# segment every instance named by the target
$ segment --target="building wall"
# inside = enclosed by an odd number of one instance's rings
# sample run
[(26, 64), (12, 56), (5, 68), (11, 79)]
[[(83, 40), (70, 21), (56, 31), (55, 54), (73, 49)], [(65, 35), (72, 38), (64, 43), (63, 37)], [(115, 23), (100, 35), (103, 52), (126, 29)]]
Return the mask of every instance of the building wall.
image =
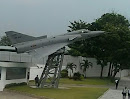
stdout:
[[(85, 58), (81, 57), (82, 56), (74, 57), (69, 55), (65, 55), (64, 58), (63, 65), (63, 67), (64, 69), (67, 65), (67, 63), (73, 63), (77, 65), (77, 69), (75, 70), (74, 71), (74, 72), (78, 72), (79, 71), (81, 73), (83, 73), (82, 69), (80, 67), (80, 63), (82, 63)], [(86, 72), (86, 76), (89, 77), (100, 77), (101, 67), (100, 65), (97, 65), (96, 60), (95, 58), (88, 58), (86, 59), (90, 62), (92, 62), (93, 66), (87, 69)], [(121, 77), (128, 76), (130, 74), (130, 70), (126, 70), (128, 69), (124, 70), (123, 70), (117, 73), (116, 77)], [(103, 77), (107, 77), (108, 72), (109, 68), (109, 63), (107, 64), (108, 66), (105, 66), (103, 72)]]
[(130, 76), (130, 70), (126, 69), (122, 70), (121, 71), (117, 73), (116, 77), (120, 77), (121, 79), (121, 77)]
[[(63, 67), (67, 66), (67, 63), (73, 63), (77, 65), (77, 69), (75, 70), (74, 71), (74, 72), (78, 72), (78, 71), (83, 74), (83, 72), (81, 68), (80, 67), (80, 63), (82, 63), (85, 58), (81, 57), (82, 56), (75, 57), (68, 55), (66, 55), (64, 56)], [(97, 66), (96, 59), (92, 58), (87, 58), (87, 60), (93, 64), (93, 66), (87, 69), (86, 72), (86, 76), (89, 77), (99, 77), (100, 75), (101, 67), (102, 66), (98, 65)], [(104, 66), (103, 75), (105, 77), (106, 77), (108, 72), (108, 66), (106, 66), (105, 68)]]
[(43, 69), (44, 68), (32, 67), (30, 69), (30, 76), (29, 80), (34, 80), (37, 75), (39, 76), (37, 77), (40, 77), (42, 73)]
[[(62, 69), (65, 69), (67, 65), (67, 63), (73, 63), (77, 65), (76, 71), (74, 68), (74, 72), (78, 72), (78, 71), (83, 74), (83, 72), (81, 68), (80, 69), (80, 64), (84, 59), (84, 58), (80, 56), (76, 57), (71, 56), (69, 55), (65, 55), (64, 57)], [(93, 66), (87, 69), (86, 72), (86, 76), (89, 77), (100, 77), (101, 67), (102, 66), (98, 65), (97, 66), (96, 59), (92, 58), (87, 58), (89, 62), (92, 62), (93, 64)], [(41, 65), (40, 68), (36, 67), (31, 67), (30, 70), (30, 80), (35, 80), (33, 79), (37, 76), (35, 75), (39, 75), (40, 78), (42, 72), (44, 68), (44, 66)], [(130, 70), (124, 70), (120, 71), (119, 73), (117, 73), (116, 77), (121, 77), (128, 76), (130, 74)], [(103, 72), (103, 77), (107, 77), (109, 66), (105, 66)], [(69, 70), (68, 76), (69, 74), (70, 76), (70, 72), (72, 77), (73, 75), (73, 73)], [(110, 63), (106, 64), (109, 65), (109, 64)], [(42, 66), (43, 68), (41, 68)]]

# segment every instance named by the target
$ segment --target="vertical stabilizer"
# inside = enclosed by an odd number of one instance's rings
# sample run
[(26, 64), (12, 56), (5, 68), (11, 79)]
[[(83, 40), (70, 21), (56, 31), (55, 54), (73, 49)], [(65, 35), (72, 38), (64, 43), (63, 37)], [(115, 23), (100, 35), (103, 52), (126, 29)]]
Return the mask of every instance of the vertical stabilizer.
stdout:
[(32, 36), (30, 36), (16, 32), (12, 31), (7, 31), (9, 32), (5, 32), (7, 36), (11, 41), (13, 45), (19, 43), (29, 41), (35, 40), (36, 38)]

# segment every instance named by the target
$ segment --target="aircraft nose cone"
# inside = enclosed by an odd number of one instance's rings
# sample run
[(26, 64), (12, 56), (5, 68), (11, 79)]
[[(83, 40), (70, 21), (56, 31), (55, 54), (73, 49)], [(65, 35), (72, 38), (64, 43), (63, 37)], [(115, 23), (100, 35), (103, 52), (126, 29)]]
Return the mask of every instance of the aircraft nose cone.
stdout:
[(105, 33), (105, 31), (89, 31), (88, 33), (84, 33), (82, 34), (82, 38), (87, 38), (96, 37), (97, 36)]

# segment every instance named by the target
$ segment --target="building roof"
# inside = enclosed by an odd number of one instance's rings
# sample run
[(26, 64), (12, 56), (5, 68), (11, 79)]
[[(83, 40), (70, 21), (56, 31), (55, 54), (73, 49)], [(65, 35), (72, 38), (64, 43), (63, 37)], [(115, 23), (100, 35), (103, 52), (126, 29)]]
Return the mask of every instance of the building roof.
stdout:
[(0, 51), (7, 51), (12, 52), (16, 52), (16, 51), (15, 47), (7, 46), (0, 46)]

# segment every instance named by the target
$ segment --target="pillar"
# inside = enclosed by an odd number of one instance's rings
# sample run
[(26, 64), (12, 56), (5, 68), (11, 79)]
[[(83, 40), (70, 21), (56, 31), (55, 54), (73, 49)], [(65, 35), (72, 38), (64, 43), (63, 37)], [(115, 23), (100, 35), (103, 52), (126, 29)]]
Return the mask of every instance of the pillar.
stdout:
[(3, 91), (4, 87), (5, 89), (6, 81), (6, 68), (5, 67), (1, 67), (1, 74), (0, 87), (0, 91)]

